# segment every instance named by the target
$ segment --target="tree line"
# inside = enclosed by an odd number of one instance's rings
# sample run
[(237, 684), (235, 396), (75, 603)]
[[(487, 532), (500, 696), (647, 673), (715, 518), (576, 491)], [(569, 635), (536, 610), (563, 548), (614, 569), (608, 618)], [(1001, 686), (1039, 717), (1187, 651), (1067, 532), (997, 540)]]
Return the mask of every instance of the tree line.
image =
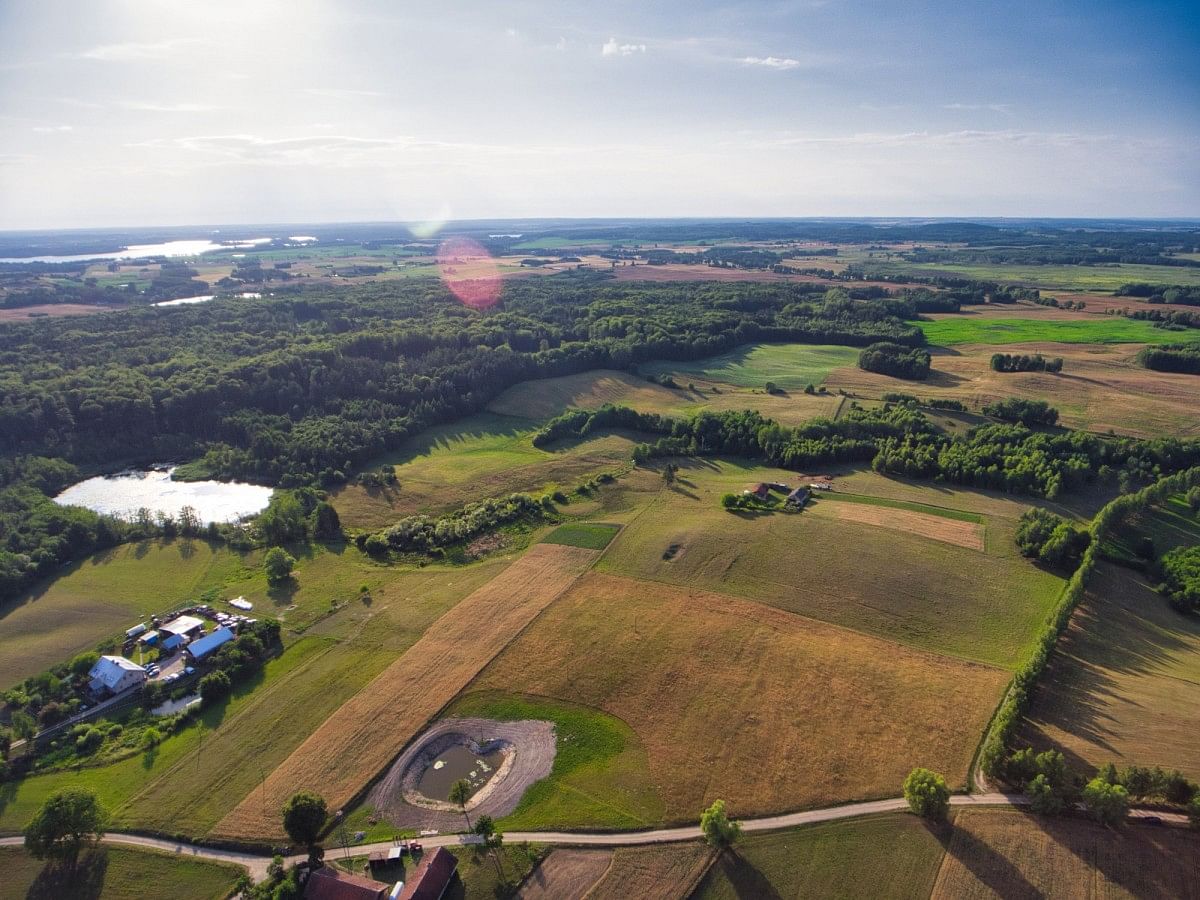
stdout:
[(994, 353), (990, 360), (990, 366), (993, 371), (1002, 372), (1008, 372), (1045, 371), (1051, 373), (1058, 373), (1062, 371), (1063, 361), (1062, 357), (1047, 358), (1040, 354), (1020, 354)]

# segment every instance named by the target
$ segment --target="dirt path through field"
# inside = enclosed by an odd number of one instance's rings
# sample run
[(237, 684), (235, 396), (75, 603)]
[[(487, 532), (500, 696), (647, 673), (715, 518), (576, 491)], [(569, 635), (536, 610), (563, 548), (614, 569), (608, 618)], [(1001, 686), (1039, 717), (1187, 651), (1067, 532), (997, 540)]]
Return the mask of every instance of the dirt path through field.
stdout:
[(537, 544), (524, 557), (452, 608), (412, 647), (330, 717), (215, 828), (214, 836), (282, 836), (279, 811), (286, 799), (298, 790), (313, 790), (323, 795), (332, 811), (342, 808), (399, 754), (406, 744), (544, 609), (571, 586), (601, 555), (595, 551), (561, 545)]
[(846, 502), (824, 504), (838, 519), (877, 526), (919, 535), (950, 544), (980, 551), (985, 549), (983, 524), (949, 519), (930, 514), (888, 507)]
[(581, 900), (607, 873), (613, 857), (613, 850), (592, 850), (556, 849), (528, 876), (516, 896), (521, 900)]

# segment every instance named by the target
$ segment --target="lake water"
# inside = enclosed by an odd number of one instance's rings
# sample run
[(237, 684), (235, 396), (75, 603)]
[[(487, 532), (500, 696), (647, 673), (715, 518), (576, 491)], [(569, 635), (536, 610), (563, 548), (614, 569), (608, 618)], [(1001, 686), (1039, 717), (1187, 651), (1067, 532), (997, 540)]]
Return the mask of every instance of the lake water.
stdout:
[(465, 746), (459, 744), (450, 747), (438, 756), (422, 774), (417, 786), (419, 792), (430, 799), (442, 801), (448, 800), (451, 788), (461, 778), (469, 783), (472, 796), (489, 781), (503, 760), (503, 755), (498, 751), (481, 756), (473, 753)]
[[(161, 301), (150, 305), (157, 307), (171, 307), (201, 303), (210, 301), (214, 299), (216, 295), (202, 295), (200, 296), (175, 299), (167, 301)], [(256, 299), (261, 298), (262, 294), (257, 292), (243, 292), (235, 296), (245, 299)]]
[(272, 491), (269, 487), (232, 482), (200, 481), (195, 483), (171, 480), (172, 468), (120, 473), (116, 475), (90, 478), (68, 488), (53, 499), (61, 505), (77, 505), (102, 513), (130, 519), (142, 508), (175, 516), (186, 506), (193, 507), (201, 522), (230, 522), (261, 512), (268, 504)]
[(62, 263), (98, 260), (136, 259), (157, 256), (171, 257), (194, 256), (214, 251), (230, 249), (234, 247), (249, 248), (271, 242), (272, 238), (259, 238), (249, 240), (226, 243), (218, 243), (208, 239), (194, 240), (178, 240), (154, 244), (134, 245), (110, 252), (70, 255), (54, 255), (12, 258), (0, 258), (0, 263), (28, 263), (33, 262)]

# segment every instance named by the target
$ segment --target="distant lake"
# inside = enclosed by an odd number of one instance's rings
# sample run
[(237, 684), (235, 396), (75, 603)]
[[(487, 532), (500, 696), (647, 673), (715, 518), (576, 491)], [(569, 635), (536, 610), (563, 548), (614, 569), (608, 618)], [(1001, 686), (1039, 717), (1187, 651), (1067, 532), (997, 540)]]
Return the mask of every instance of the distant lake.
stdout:
[(259, 238), (250, 240), (219, 243), (206, 239), (169, 241), (155, 244), (133, 245), (111, 252), (70, 255), (54, 255), (8, 258), (0, 258), (0, 263), (28, 263), (33, 262), (60, 263), (101, 260), (133, 259), (160, 256), (168, 257), (193, 256), (215, 251), (235, 248), (249, 248), (270, 243), (273, 238)]
[(176, 517), (185, 506), (192, 506), (202, 523), (232, 522), (257, 513), (265, 509), (273, 492), (272, 488), (242, 483), (209, 481), (187, 482), (172, 480), (173, 468), (125, 472), (110, 476), (93, 477), (71, 486), (54, 498), (57, 504), (81, 506), (100, 513), (131, 520), (142, 507)]
[[(150, 305), (157, 307), (172, 307), (207, 302), (213, 300), (216, 295), (201, 295), (201, 296), (182, 298), (172, 300), (156, 302)], [(257, 292), (243, 292), (235, 296), (245, 299), (256, 299), (261, 298), (262, 294)]]

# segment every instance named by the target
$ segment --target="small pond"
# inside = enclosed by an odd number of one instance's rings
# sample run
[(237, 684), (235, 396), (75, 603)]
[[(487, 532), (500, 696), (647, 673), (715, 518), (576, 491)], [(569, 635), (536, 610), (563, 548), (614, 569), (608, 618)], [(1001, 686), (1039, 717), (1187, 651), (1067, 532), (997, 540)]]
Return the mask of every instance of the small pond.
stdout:
[(417, 786), (418, 793), (433, 800), (448, 801), (451, 788), (460, 779), (466, 780), (470, 786), (472, 796), (488, 782), (503, 760), (503, 755), (499, 750), (480, 756), (461, 744), (454, 744), (437, 756), (421, 776)]
[(191, 506), (202, 523), (231, 522), (261, 512), (268, 504), (272, 491), (269, 487), (233, 482), (202, 481), (194, 482), (174, 481), (171, 476), (175, 468), (121, 472), (115, 475), (90, 478), (69, 487), (53, 499), (59, 504), (81, 506), (97, 512), (128, 519), (134, 517), (142, 507), (176, 517), (185, 506)]

